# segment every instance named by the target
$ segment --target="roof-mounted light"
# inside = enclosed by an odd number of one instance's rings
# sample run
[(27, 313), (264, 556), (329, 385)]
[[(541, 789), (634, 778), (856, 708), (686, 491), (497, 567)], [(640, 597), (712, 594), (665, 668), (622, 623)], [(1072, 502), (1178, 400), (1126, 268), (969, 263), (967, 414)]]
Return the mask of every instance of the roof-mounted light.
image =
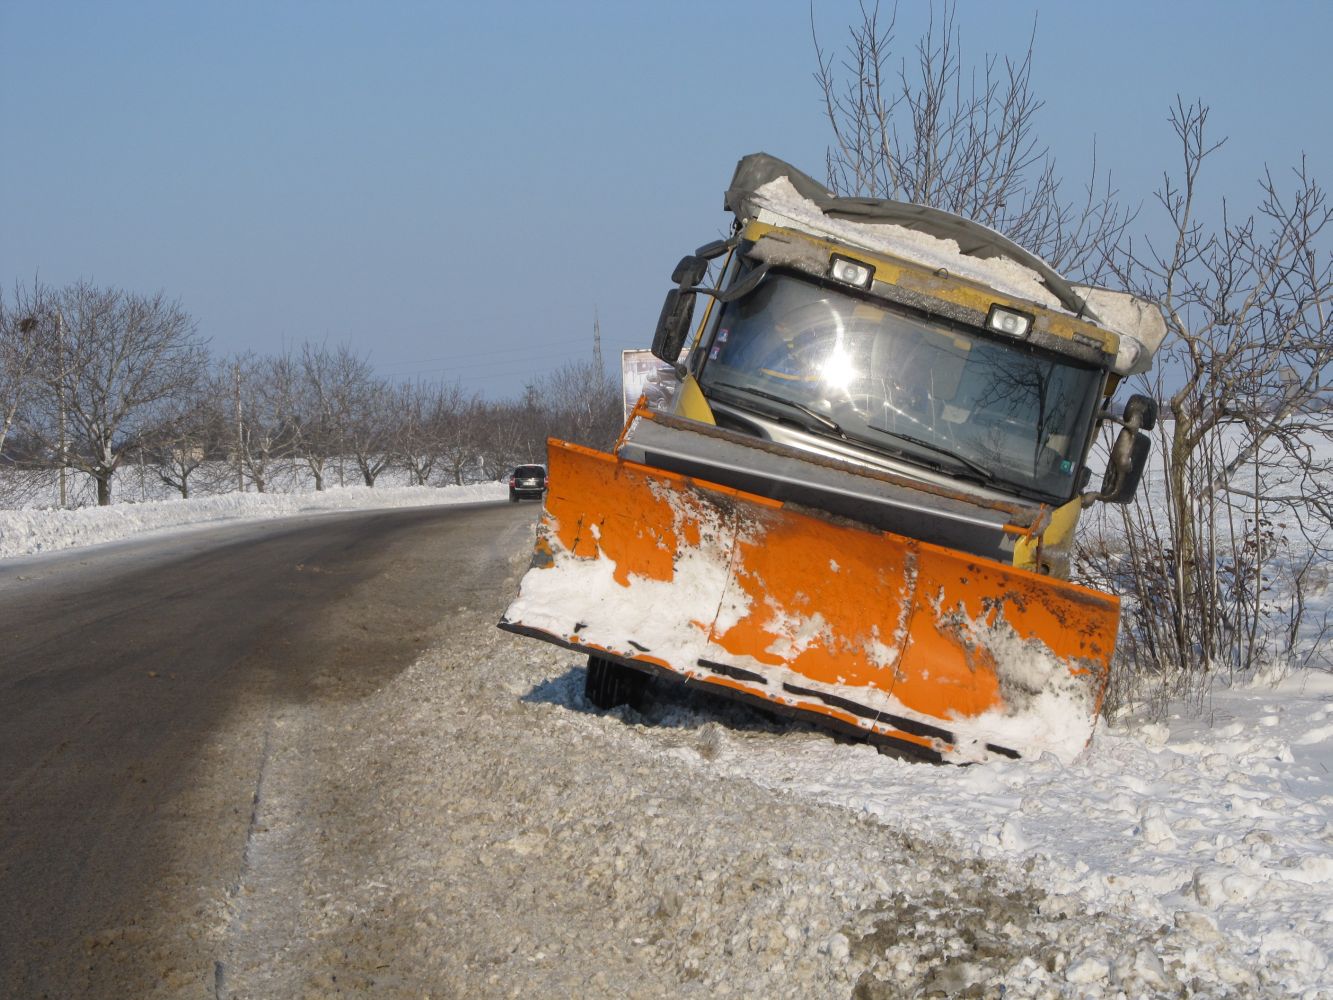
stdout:
[(991, 330), (1018, 339), (1026, 338), (1031, 331), (1034, 320), (1034, 316), (993, 303), (986, 317), (986, 327)]
[(832, 279), (844, 284), (863, 289), (869, 288), (874, 276), (874, 268), (861, 262), (833, 254), (830, 260), (829, 274)]

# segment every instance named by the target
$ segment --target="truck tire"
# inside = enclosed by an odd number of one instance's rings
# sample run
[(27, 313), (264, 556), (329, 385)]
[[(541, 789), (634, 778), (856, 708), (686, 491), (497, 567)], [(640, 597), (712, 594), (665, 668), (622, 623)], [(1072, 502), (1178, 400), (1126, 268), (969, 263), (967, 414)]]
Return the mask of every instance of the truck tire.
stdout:
[(585, 695), (589, 702), (599, 709), (606, 710), (622, 705), (627, 705), (636, 709), (641, 706), (648, 679), (645, 673), (604, 658), (590, 655), (585, 676)]

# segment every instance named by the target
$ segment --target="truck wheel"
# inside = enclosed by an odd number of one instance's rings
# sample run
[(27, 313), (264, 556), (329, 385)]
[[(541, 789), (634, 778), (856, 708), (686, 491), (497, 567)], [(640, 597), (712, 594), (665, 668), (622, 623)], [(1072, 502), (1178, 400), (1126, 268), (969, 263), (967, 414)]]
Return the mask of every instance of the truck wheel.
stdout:
[(585, 695), (590, 703), (599, 709), (606, 710), (623, 704), (637, 709), (641, 705), (648, 678), (644, 673), (610, 660), (590, 655), (585, 676)]

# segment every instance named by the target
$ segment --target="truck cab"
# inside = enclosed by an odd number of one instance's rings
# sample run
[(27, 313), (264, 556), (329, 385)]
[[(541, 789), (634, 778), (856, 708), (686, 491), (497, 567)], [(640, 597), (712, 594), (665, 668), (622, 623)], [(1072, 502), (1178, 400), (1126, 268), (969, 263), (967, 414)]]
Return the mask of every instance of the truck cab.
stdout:
[[(1043, 572), (1065, 575), (1077, 513), (1093, 498), (1126, 501), (1140, 476), (1153, 416), (1151, 401), (1138, 396), (1128, 442), (1108, 467), (1101, 491), (1087, 495), (1092, 445), (1109, 396), (1124, 375), (1143, 369), (1160, 339), (1160, 313), (1126, 295), (1072, 286), (1036, 257), (982, 225), (922, 206), (835, 197), (789, 166), (760, 153), (741, 161), (727, 199), (738, 220), (732, 238), (682, 260), (654, 345), (658, 355), (675, 363), (687, 389), (675, 395), (671, 412), (726, 432), (858, 469), (856, 503), (822, 490), (772, 482), (766, 494), (831, 509), (880, 527)], [(771, 464), (768, 455), (746, 463), (744, 449), (731, 449), (719, 464), (668, 462), (668, 467), (753, 490), (759, 477), (745, 473)], [(663, 428), (634, 426), (625, 437), (626, 455), (647, 458), (637, 439), (660, 440)], [(1135, 321), (1114, 329), (1097, 316), (1090, 298), (1115, 305)], [(719, 261), (716, 286), (699, 286), (708, 254)], [(691, 298), (707, 299), (703, 320), (694, 328)], [(957, 515), (971, 507), (964, 521), (988, 521), (990, 531), (960, 523)], [(688, 323), (693, 337), (687, 346), (681, 332)], [(999, 521), (1016, 530), (996, 535)]]

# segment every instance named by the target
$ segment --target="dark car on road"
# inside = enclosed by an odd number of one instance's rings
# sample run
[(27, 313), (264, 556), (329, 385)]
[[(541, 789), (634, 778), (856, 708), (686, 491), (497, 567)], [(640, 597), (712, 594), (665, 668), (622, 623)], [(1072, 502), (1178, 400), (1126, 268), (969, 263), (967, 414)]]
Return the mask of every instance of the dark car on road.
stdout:
[(511, 502), (517, 502), (523, 498), (541, 499), (547, 486), (547, 474), (544, 466), (532, 464), (517, 466), (509, 478), (509, 498)]

